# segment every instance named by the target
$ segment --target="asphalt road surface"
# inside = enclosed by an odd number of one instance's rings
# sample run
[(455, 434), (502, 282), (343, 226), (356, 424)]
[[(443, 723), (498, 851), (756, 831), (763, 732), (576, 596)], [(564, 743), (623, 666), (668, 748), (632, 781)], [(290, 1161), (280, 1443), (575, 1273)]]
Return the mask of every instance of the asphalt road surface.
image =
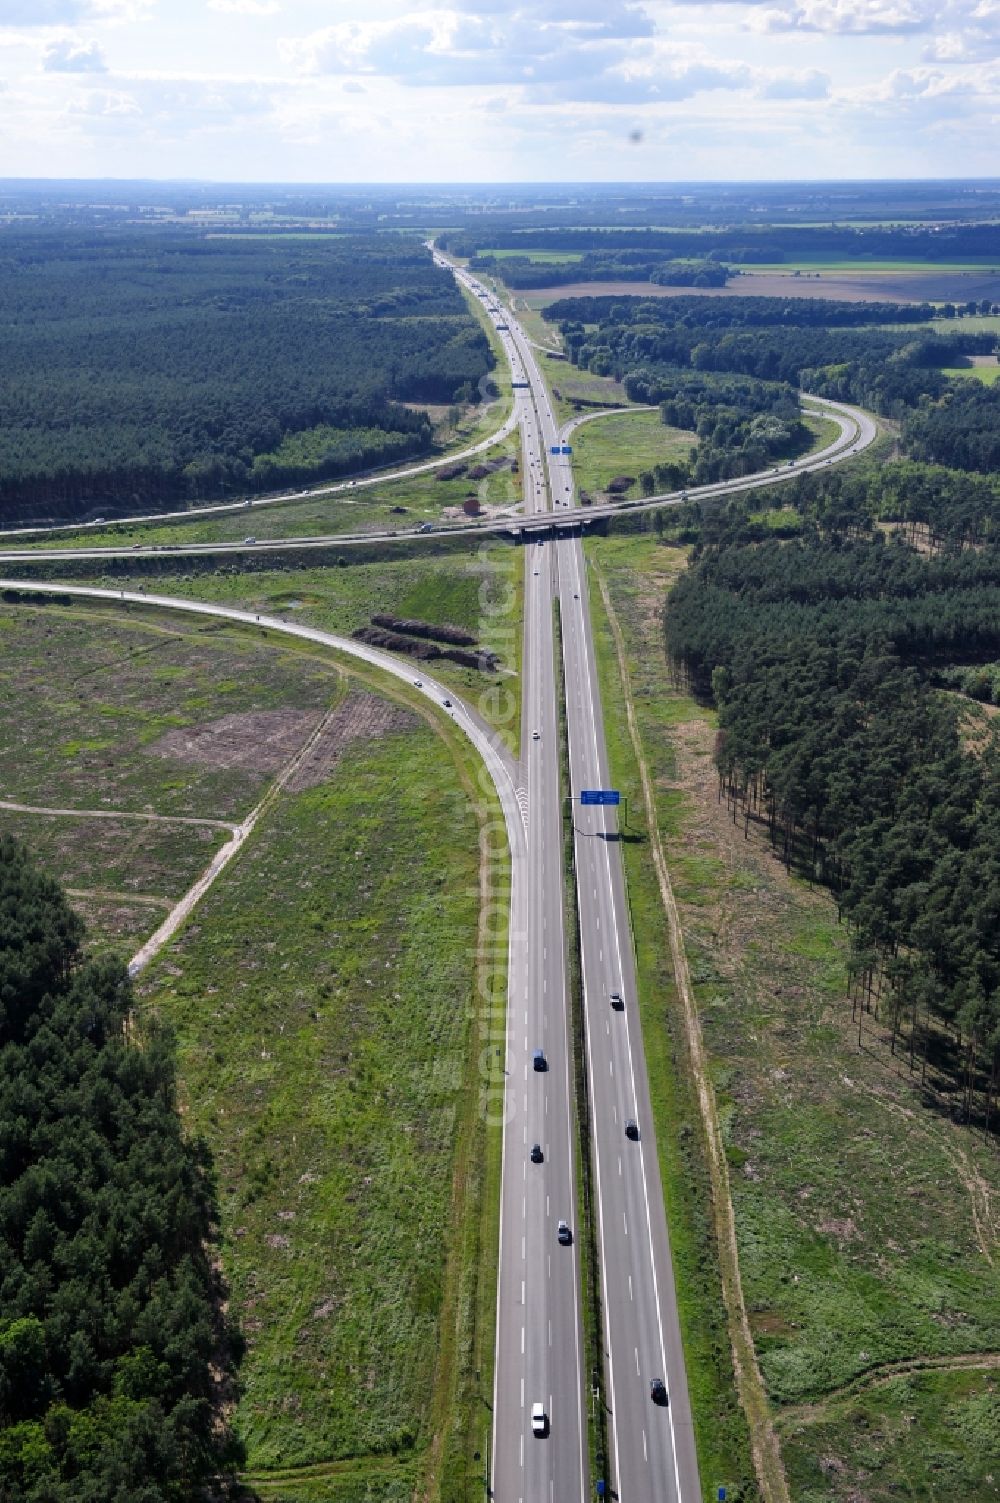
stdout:
[[(504, 1503), (576, 1503), (588, 1496), (574, 1154), (574, 1124), (564, 923), (557, 696), (553, 679), (554, 547), (535, 544), (525, 550), (525, 626), (522, 685), (522, 795), (527, 814), (527, 905), (509, 997), (492, 1464), (492, 1495)], [(515, 389), (522, 406), (525, 509), (528, 515), (544, 515), (548, 499), (533, 392)], [(546, 1434), (534, 1435), (530, 1411), (540, 1403), (546, 1415)], [(572, 1240), (564, 1245), (558, 1239), (559, 1220), (567, 1222)], [(546, 1069), (534, 1069), (534, 1050), (543, 1051)], [(539, 1162), (532, 1161), (532, 1146), (538, 1144)]]
[[(589, 1088), (604, 1322), (605, 1370), (601, 1399), (607, 1408), (612, 1474), (607, 1480), (623, 1503), (696, 1503), (701, 1494), (636, 997), (635, 967), (615, 815), (604, 809), (575, 806), (574, 837)], [(535, 585), (541, 609), (548, 593), (536, 584), (551, 577), (554, 556), (561, 624), (571, 793), (610, 787), (582, 548), (577, 536), (527, 549), (546, 556), (537, 576), (529, 564), (529, 585)], [(575, 501), (570, 457), (561, 454), (561, 435), (530, 346), (512, 318), (508, 318), (535, 401), (551, 498), (569, 510)], [(532, 674), (539, 716), (558, 696), (550, 641), (529, 631), (524, 667)], [(547, 820), (529, 803), (529, 885), (540, 860), (561, 861), (558, 807)], [(497, 1389), (497, 1499), (512, 1497), (501, 1457), (518, 1427), (505, 1390)], [(591, 1495), (558, 1455), (548, 1471), (549, 1496), (566, 1499)], [(566, 1011), (551, 999), (542, 1008), (561, 1045)], [(649, 1384), (655, 1377), (665, 1380), (669, 1403), (653, 1404)], [(557, 767), (542, 784), (549, 799), (556, 791)], [(544, 914), (558, 899), (546, 889), (539, 900)], [(637, 1123), (637, 1138), (625, 1136), (628, 1121)], [(544, 1497), (536, 1486), (529, 1486), (522, 1497)], [(579, 1403), (586, 1403), (582, 1386), (574, 1373)], [(621, 995), (623, 1008), (612, 1007), (612, 993)], [(540, 1206), (525, 1207), (547, 1222)], [(532, 840), (536, 824), (541, 851)], [(522, 1406), (522, 1433), (528, 1415)]]

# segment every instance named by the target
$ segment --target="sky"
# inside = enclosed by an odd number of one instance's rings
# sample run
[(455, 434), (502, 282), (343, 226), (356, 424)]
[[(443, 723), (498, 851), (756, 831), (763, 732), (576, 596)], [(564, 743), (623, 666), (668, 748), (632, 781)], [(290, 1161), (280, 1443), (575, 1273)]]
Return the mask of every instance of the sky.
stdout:
[(0, 177), (183, 178), (256, 182), (399, 182), (664, 181), (993, 176), (1000, 173), (1000, 0), (729, 0), (709, 4), (678, 0), (445, 0), (405, 6), (394, 0), (0, 0)]

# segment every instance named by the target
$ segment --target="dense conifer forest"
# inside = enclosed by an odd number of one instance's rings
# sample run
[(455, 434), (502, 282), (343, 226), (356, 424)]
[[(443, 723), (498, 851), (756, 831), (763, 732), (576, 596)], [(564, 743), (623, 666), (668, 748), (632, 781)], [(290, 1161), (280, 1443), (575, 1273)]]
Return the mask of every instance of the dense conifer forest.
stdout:
[[(954, 1113), (995, 1130), (1000, 1048), (1000, 740), (981, 725), (969, 736), (969, 698), (992, 700), (1000, 657), (1000, 556), (993, 542), (998, 492), (995, 479), (901, 461), (873, 471), (803, 477), (791, 495), (800, 520), (797, 535), (775, 539), (757, 518), (768, 494), (702, 519), (690, 566), (668, 596), (665, 617), (667, 649), (676, 673), (719, 709), (718, 789), (745, 830), (758, 820), (786, 862), (831, 887), (852, 939), (851, 1001), (856, 1017), (874, 1008), (888, 1021), (894, 1049), (906, 1050), (913, 1070), (925, 1072), (930, 1061), (950, 1082)], [(774, 504), (788, 509), (789, 491), (774, 491)]]
[(176, 1100), (174, 1054), (169, 1036), (156, 1029), (131, 1036), (129, 981), (118, 963), (90, 963), (81, 956), (82, 927), (57, 885), (34, 868), (23, 847), (0, 838), (0, 1497), (7, 1503), (190, 1503), (235, 1456), (218, 1414), (218, 1381), (231, 1363), (237, 1340), (220, 1314), (222, 1293), (212, 1263), (216, 1208), (207, 1149), (183, 1138)]
[(487, 340), (448, 273), (437, 269), (417, 239), (376, 235), (310, 240), (209, 237), (189, 231), (6, 230), (0, 266), (0, 319), (4, 332), (4, 379), (0, 387), (0, 515), (4, 522), (114, 514), (153, 504), (246, 493), (322, 478), (427, 452), (433, 443), (429, 416), (402, 403), (448, 403), (471, 398), (493, 362)]

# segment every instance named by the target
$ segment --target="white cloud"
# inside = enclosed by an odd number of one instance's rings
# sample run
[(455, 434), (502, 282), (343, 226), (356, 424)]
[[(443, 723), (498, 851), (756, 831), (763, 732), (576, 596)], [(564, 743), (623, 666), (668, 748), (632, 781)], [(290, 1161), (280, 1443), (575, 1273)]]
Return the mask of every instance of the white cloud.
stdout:
[(95, 41), (68, 37), (48, 44), (42, 52), (42, 69), (48, 72), (79, 73), (102, 73), (108, 71), (101, 47)]
[(282, 6), (278, 0), (208, 0), (208, 8), (214, 11), (227, 14), (258, 15), (273, 15), (281, 12)]
[(784, 8), (769, 8), (752, 12), (748, 24), (751, 30), (771, 33), (797, 31), (855, 35), (866, 34), (903, 34), (924, 30), (930, 24), (931, 14), (927, 7), (927, 0), (803, 0), (803, 3)]
[(118, 118), (125, 117), (134, 117), (142, 114), (141, 107), (135, 97), (125, 92), (100, 89), (74, 96), (66, 103), (65, 114), (69, 117)]
[(757, 91), (760, 98), (775, 100), (797, 100), (824, 99), (829, 97), (831, 82), (830, 76), (818, 70), (812, 69), (799, 73), (779, 74), (761, 81)]
[(363, 85), (353, 80), (349, 80), (342, 84), (342, 90), (344, 93), (357, 94), (365, 94), (367, 91)]

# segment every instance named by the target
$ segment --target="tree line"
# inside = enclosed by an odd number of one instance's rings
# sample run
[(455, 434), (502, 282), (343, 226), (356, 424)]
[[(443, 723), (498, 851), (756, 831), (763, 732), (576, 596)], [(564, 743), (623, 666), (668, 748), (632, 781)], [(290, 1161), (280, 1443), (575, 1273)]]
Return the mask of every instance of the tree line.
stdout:
[(468, 263), (471, 270), (497, 276), (513, 289), (527, 289), (594, 281), (616, 281), (649, 282), (657, 285), (701, 288), (725, 286), (729, 276), (729, 268), (717, 260), (707, 259), (691, 261), (676, 259), (670, 250), (659, 256), (649, 251), (620, 250), (589, 252), (570, 262), (552, 262), (524, 256), (497, 257), (486, 253), (473, 256)]
[(819, 256), (861, 260), (888, 258), (942, 263), (970, 257), (1000, 261), (1000, 227), (992, 223), (865, 225), (774, 225), (746, 223), (729, 226), (655, 228), (512, 227), (501, 219), (484, 217), (475, 225), (444, 232), (438, 238), (438, 245), (458, 256), (472, 256), (484, 248), (586, 253), (624, 249), (663, 249), (673, 256), (753, 262), (779, 262)]
[(718, 766), (720, 793), (745, 829), (759, 821), (783, 859), (830, 886), (851, 936), (851, 999), (856, 1018), (875, 1008), (889, 1027), (893, 1050), (906, 1049), (912, 1066), (925, 1074), (929, 1063), (949, 1079), (956, 1108), (990, 1128), (994, 1123), (1000, 1052), (1000, 748), (995, 738), (979, 756), (963, 742), (961, 701), (938, 691), (939, 671), (1000, 658), (1000, 557), (991, 549), (922, 557), (898, 538), (844, 532), (842, 513), (831, 507), (832, 526), (807, 522), (801, 538), (763, 543), (748, 535), (748, 510), (738, 508), (706, 521), (690, 566), (671, 591), (665, 610), (666, 645), (675, 672), (719, 709)]
[(206, 1146), (184, 1139), (177, 1108), (174, 1051), (169, 1034), (145, 1024), (139, 1041), (130, 1025), (131, 991), (121, 963), (87, 961), (82, 954), (83, 927), (56, 882), (38, 872), (24, 848), (6, 836), (0, 839), (0, 1497), (9, 1503), (191, 1503), (207, 1481), (229, 1470), (240, 1458), (219, 1410), (219, 1379), (231, 1373), (239, 1347), (237, 1332), (222, 1314), (224, 1292), (213, 1266), (217, 1214), (211, 1167)]

